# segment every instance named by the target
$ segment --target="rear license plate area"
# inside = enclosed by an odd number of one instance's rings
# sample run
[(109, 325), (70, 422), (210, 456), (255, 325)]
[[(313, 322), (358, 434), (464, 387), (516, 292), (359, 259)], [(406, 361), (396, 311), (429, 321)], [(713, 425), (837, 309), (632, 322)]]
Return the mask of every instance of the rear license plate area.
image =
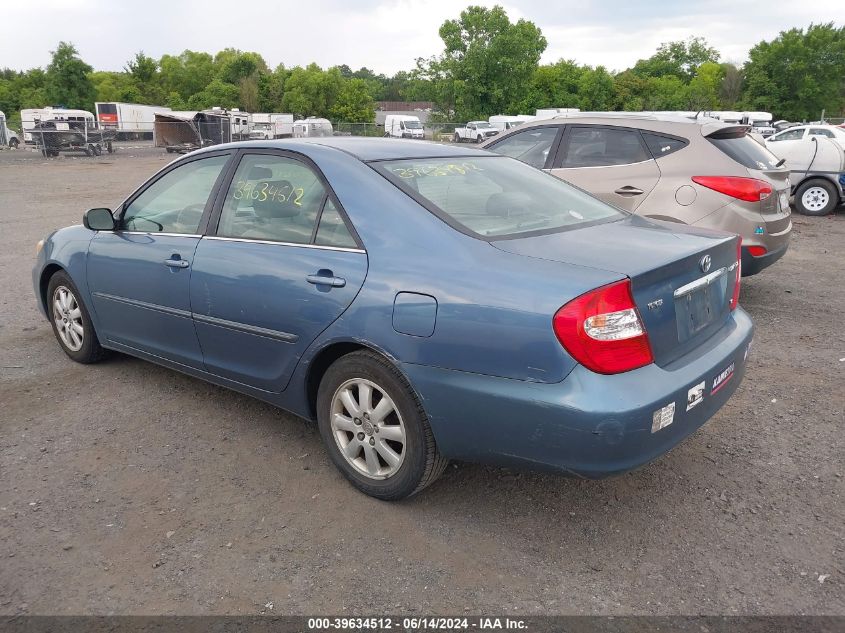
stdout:
[(719, 282), (703, 286), (675, 299), (675, 308), (679, 342), (683, 342), (691, 338), (718, 319), (724, 308), (725, 284)]

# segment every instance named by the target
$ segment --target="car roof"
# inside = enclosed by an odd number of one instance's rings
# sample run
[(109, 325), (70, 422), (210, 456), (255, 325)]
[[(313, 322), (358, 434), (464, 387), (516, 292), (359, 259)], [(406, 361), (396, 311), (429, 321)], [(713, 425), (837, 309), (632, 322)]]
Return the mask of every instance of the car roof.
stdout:
[(651, 112), (580, 112), (578, 113), (562, 113), (546, 119), (537, 119), (521, 124), (517, 130), (521, 131), (532, 127), (546, 126), (550, 124), (563, 125), (569, 123), (597, 125), (630, 125), (639, 122), (652, 124), (649, 129), (689, 133), (690, 128), (697, 128), (704, 137), (724, 128), (747, 127), (751, 126), (736, 123), (723, 121), (705, 116), (689, 117), (671, 113)]
[(475, 148), (457, 147), (452, 145), (419, 140), (408, 140), (388, 138), (356, 137), (315, 137), (304, 138), (238, 142), (214, 145), (198, 150), (198, 152), (212, 151), (228, 148), (259, 149), (284, 149), (299, 152), (313, 158), (320, 148), (331, 148), (345, 153), (362, 161), (395, 160), (417, 158), (462, 157), (483, 155), (492, 156), (500, 156), (495, 153)]

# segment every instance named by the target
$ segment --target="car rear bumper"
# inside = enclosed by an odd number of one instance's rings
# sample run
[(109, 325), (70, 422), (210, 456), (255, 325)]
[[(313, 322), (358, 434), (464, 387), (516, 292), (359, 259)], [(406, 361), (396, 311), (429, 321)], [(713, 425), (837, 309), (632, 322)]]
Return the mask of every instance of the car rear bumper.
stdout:
[(747, 246), (742, 246), (742, 276), (747, 277), (758, 273), (774, 263), (782, 257), (788, 249), (789, 243), (788, 241), (761, 256), (752, 256)]
[[(448, 458), (562, 472), (586, 478), (598, 478), (626, 472), (658, 458), (696, 431), (725, 404), (742, 380), (753, 331), (752, 321), (741, 308), (735, 311), (724, 328), (692, 353), (662, 368), (654, 364), (626, 373), (609, 376), (596, 374), (578, 365), (563, 382), (552, 384), (512, 380), (410, 364), (401, 366), (420, 395), (441, 453)], [(652, 433), (655, 412), (674, 403), (672, 424)], [(703, 398), (687, 411), (690, 391), (704, 382)], [(732, 374), (714, 387), (714, 379), (732, 366)]]

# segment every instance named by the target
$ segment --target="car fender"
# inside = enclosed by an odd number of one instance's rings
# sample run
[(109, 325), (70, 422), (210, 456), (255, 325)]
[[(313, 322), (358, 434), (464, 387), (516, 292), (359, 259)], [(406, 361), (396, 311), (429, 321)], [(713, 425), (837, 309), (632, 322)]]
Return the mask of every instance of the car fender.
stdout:
[(81, 294), (81, 298), (89, 310), (90, 315), (96, 329), (98, 324), (87, 282), (86, 266), (89, 244), (97, 233), (78, 224), (55, 231), (46, 238), (33, 269), (33, 286), (39, 306), (43, 314), (47, 316), (47, 307), (42, 291), (42, 278), (47, 268), (61, 268), (67, 273)]

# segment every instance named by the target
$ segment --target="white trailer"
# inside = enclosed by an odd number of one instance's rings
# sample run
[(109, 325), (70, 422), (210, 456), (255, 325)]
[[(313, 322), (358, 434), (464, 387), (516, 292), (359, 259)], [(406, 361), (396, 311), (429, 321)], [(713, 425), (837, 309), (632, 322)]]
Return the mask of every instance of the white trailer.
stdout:
[(293, 135), (295, 138), (316, 137), (325, 137), (333, 135), (333, 127), (330, 121), (324, 118), (309, 117), (295, 121), (293, 125)]
[(555, 117), (556, 115), (563, 114), (580, 113), (580, 108), (547, 108), (543, 109), (537, 109), (535, 113), (535, 119), (549, 119)]
[(5, 113), (0, 110), (0, 147), (5, 145), (13, 149), (17, 148), (20, 142), (20, 140), (16, 132), (7, 127)]
[(116, 102), (95, 102), (95, 109), (98, 122), (101, 128), (113, 130), (117, 133), (118, 138), (152, 138), (156, 112), (169, 112), (170, 108), (161, 106)]
[(501, 131), (506, 131), (525, 123), (534, 120), (535, 117), (531, 115), (495, 115), (488, 118), (489, 123)]
[(81, 110), (47, 107), (43, 108), (21, 110), (21, 126), (25, 144), (35, 144), (31, 131), (37, 124), (46, 121), (81, 121), (86, 123), (86, 126), (93, 126), (95, 122), (95, 116), (90, 112)]

